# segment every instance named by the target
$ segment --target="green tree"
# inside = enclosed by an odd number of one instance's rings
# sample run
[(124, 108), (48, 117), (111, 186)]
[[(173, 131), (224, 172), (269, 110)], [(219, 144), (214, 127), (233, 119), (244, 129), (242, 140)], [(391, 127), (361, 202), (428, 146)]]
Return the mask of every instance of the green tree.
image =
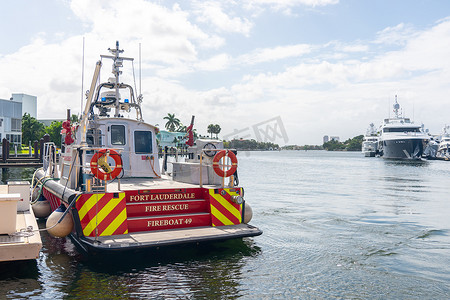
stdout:
[(334, 151), (343, 150), (347, 147), (344, 144), (335, 140), (332, 140), (323, 144), (323, 148), (328, 151)]
[(207, 128), (207, 132), (210, 133), (210, 134), (211, 139), (214, 132), (215, 134), (215, 125), (213, 124), (209, 124)]
[(38, 122), (34, 117), (31, 117), (29, 113), (25, 113), (22, 118), (22, 142), (24, 145), (28, 145), (30, 140), (33, 144), (33, 142), (42, 138), (45, 133), (44, 129), (45, 127), (42, 123)]
[(216, 134), (216, 138), (218, 139), (218, 134), (220, 133), (221, 129), (220, 125), (216, 124), (214, 126), (214, 132), (212, 133)]
[(45, 133), (49, 135), (50, 137), (50, 141), (56, 143), (54, 144), (58, 147), (61, 147), (61, 138), (62, 122), (58, 121), (52, 121), (51, 125), (46, 127), (45, 128)]
[(78, 115), (74, 114), (73, 113), (70, 119), (72, 125), (73, 124), (79, 122), (79, 120)]
[(346, 146), (346, 149), (349, 151), (361, 151), (362, 147), (362, 143), (364, 136), (365, 135), (359, 135), (345, 142)]
[(239, 139), (234, 139), (230, 141), (223, 144), (227, 146), (225, 147), (228, 148), (240, 150), (274, 150), (279, 149), (279, 145), (269, 142), (257, 142), (257, 141), (253, 139), (249, 140)]
[(187, 126), (184, 125), (180, 123), (178, 126), (179, 127), (175, 130), (178, 132), (186, 132), (187, 130)]
[(168, 113), (168, 115), (162, 119), (168, 120), (165, 125), (165, 128), (172, 132), (175, 131), (175, 130), (181, 123), (179, 119), (175, 117), (175, 114), (172, 114)]

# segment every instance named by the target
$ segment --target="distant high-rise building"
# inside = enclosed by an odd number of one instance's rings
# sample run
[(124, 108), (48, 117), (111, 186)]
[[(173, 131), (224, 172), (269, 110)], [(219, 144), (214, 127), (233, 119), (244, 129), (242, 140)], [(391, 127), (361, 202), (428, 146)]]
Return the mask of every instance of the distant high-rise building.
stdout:
[(329, 140), (328, 134), (327, 136), (326, 134), (323, 138), (323, 143), (327, 143)]

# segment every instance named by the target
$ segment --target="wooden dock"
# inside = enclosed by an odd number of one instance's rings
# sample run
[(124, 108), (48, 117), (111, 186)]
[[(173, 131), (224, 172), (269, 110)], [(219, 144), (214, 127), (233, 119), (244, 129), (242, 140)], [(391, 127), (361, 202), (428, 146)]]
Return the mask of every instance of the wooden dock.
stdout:
[[(10, 195), (10, 199), (15, 198), (13, 203), (6, 201), (1, 201), (2, 214), (1, 226), (11, 228), (11, 230), (1, 232), (10, 234), (0, 234), (0, 262), (6, 262), (26, 260), (37, 259), (42, 245), (41, 237), (36, 219), (31, 206), (23, 201), (29, 201), (29, 193), (26, 185), (24, 185), (23, 192), (17, 192), (15, 187), (15, 194), (11, 194), (10, 187), (6, 185), (0, 185), (0, 194), (4, 197)], [(10, 223), (15, 221), (15, 227)], [(21, 204), (17, 205), (18, 199)], [(14, 207), (10, 207), (11, 203)], [(13, 214), (16, 214), (15, 219)]]
[[(28, 233), (23, 234), (26, 236), (18, 236), (0, 235), (0, 262), (36, 259), (39, 257), (39, 252), (42, 247), (42, 243), (39, 231), (31, 232), (32, 236), (27, 236)], [(37, 222), (32, 210), (17, 213), (16, 226), (16, 230), (24, 229), (30, 226), (34, 230), (38, 230)]]
[(44, 144), (50, 142), (50, 138), (47, 134), (39, 141), (34, 141), (33, 152), (32, 154), (31, 149), (29, 154), (17, 154), (17, 147), (15, 154), (10, 152), (12, 146), (9, 141), (5, 138), (3, 138), (2, 143), (0, 159), (0, 168), (19, 167), (42, 167), (43, 163), (44, 151)]
[(38, 159), (36, 159), (28, 157), (12, 157), (5, 161), (5, 162), (0, 160), (0, 168), (21, 167), (42, 167), (43, 163)]

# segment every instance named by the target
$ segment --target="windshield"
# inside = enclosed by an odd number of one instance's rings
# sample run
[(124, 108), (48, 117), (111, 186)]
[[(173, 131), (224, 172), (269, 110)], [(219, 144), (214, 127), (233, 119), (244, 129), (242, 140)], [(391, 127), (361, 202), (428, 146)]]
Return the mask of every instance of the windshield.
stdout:
[(420, 128), (412, 127), (413, 128), (408, 127), (404, 127), (402, 128), (385, 128), (384, 127), (383, 132), (420, 132)]

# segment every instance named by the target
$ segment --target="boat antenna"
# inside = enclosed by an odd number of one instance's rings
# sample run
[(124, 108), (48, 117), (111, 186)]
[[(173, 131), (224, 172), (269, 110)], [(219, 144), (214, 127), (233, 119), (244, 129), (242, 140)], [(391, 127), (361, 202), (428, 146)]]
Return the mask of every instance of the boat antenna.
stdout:
[(123, 60), (124, 59), (120, 58), (120, 54), (124, 52), (124, 50), (120, 50), (119, 45), (119, 41), (116, 41), (116, 48), (114, 49), (108, 48), (108, 49), (114, 56), (111, 58), (114, 60), (113, 69), (112, 73), (115, 75), (115, 92), (116, 96), (115, 111), (115, 117), (119, 117), (119, 81), (119, 77), (122, 72), (119, 68), (123, 66)]
[(141, 87), (142, 87), (142, 83), (141, 79), (142, 77), (141, 73), (142, 69), (141, 64), (141, 43), (139, 43), (139, 86), (140, 84), (139, 92), (140, 96), (142, 94)]
[(397, 95), (395, 95), (395, 102), (393, 106), (394, 110), (395, 118), (399, 118), (399, 114), (398, 109), (399, 111), (400, 106), (397, 101)]
[(81, 87), (81, 98), (80, 115), (83, 111), (83, 106), (84, 88), (84, 69), (85, 49), (85, 37), (83, 37), (82, 50), (82, 70)]

